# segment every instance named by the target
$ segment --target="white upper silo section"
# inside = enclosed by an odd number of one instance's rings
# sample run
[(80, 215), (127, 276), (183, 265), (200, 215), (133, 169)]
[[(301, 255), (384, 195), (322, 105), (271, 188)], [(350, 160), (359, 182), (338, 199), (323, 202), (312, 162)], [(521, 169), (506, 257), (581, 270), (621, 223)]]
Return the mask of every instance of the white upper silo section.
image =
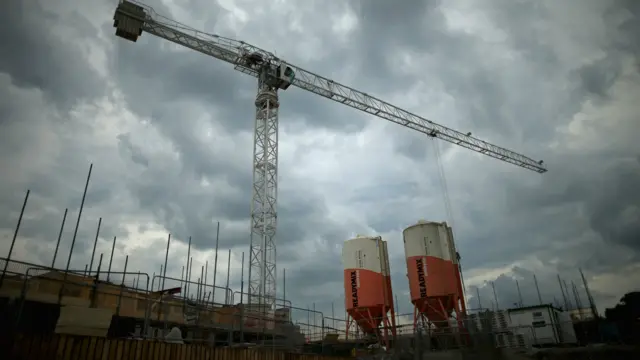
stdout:
[(403, 239), (405, 251), (405, 256), (408, 258), (418, 256), (433, 256), (450, 262), (456, 255), (452, 255), (449, 232), (445, 223), (441, 223), (424, 221), (420, 221), (416, 224), (408, 227), (403, 231)]
[(387, 242), (378, 237), (357, 236), (357, 237), (344, 242), (342, 253), (342, 261), (345, 269), (364, 269), (385, 275), (389, 275)]

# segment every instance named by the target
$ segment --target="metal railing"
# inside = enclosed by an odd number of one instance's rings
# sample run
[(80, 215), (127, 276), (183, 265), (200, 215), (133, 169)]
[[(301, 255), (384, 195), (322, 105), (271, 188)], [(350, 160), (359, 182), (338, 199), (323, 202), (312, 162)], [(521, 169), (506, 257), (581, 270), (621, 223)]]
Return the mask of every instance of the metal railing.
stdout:
[[(228, 288), (210, 286), (201, 283), (139, 272), (110, 272), (107, 282), (107, 272), (79, 270), (64, 271), (19, 261), (9, 261), (5, 278), (0, 291), (0, 297), (10, 300), (3, 304), (2, 313), (7, 315), (3, 322), (7, 334), (53, 333), (59, 325), (58, 318), (62, 308), (71, 306), (109, 312), (114, 318), (102, 334), (111, 338), (135, 338), (153, 340), (167, 340), (171, 332), (177, 329), (183, 342), (207, 344), (221, 346), (247, 346), (248, 342), (254, 346), (276, 348), (295, 353), (318, 352), (309, 348), (309, 343), (316, 339), (321, 340), (325, 332), (324, 315), (320, 312), (293, 306), (289, 301), (282, 301), (282, 307), (273, 311), (263, 311), (242, 303), (233, 305), (225, 302), (233, 300), (234, 293)], [(46, 318), (34, 318), (34, 314), (39, 314), (46, 311), (52, 315)], [(214, 297), (213, 292), (217, 287), (218, 291)]]

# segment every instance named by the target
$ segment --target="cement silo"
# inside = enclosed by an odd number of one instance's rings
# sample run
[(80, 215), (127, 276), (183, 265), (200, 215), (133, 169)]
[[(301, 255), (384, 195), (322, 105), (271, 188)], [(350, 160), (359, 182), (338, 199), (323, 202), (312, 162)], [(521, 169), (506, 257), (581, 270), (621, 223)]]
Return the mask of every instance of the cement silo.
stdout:
[(458, 267), (458, 261), (451, 230), (446, 223), (420, 221), (416, 224), (408, 227), (403, 231), (403, 237), (410, 291), (411, 301), (414, 306), (414, 327), (427, 320), (437, 327), (448, 327), (450, 318), (455, 313), (457, 319), (461, 319), (464, 310), (462, 298), (462, 289)]
[(347, 323), (347, 329), (355, 322), (360, 330), (367, 335), (376, 335), (387, 347), (389, 343), (389, 333), (395, 335), (395, 319), (393, 297), (391, 285), (387, 243), (380, 237), (359, 236), (344, 242), (342, 256), (344, 270), (345, 307), (348, 316)]

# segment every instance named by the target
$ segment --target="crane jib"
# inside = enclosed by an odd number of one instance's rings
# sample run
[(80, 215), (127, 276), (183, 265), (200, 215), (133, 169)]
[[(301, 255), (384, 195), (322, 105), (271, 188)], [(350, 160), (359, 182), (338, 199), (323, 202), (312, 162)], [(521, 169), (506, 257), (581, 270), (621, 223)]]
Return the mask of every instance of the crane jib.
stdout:
[[(547, 172), (542, 161), (536, 161), (514, 152), (466, 135), (410, 113), (369, 95), (294, 66), (289, 66), (275, 57), (269, 52), (243, 42), (203, 33), (169, 20), (157, 21), (156, 18), (160, 18), (150, 7), (130, 1), (124, 0), (118, 6), (114, 20), (117, 35), (135, 42), (142, 32), (143, 27), (152, 27), (154, 34), (235, 65), (237, 70), (257, 77), (260, 71), (246, 62), (244, 51), (264, 57), (275, 67), (280, 68), (277, 74), (270, 81), (275, 88), (286, 89), (292, 84), (305, 90), (310, 91), (349, 106), (424, 133), (508, 163), (541, 173)], [(207, 40), (185, 33), (186, 31), (208, 36)], [(303, 73), (301, 79), (298, 72)]]

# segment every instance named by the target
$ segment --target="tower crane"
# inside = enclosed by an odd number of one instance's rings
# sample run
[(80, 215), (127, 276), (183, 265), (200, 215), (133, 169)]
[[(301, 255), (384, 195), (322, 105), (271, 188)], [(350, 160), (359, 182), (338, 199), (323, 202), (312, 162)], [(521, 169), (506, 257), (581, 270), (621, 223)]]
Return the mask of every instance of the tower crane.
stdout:
[(360, 91), (295, 66), (279, 58), (270, 52), (241, 41), (199, 31), (159, 15), (150, 7), (134, 0), (120, 0), (114, 15), (114, 24), (117, 36), (135, 42), (145, 32), (191, 49), (233, 65), (234, 69), (257, 78), (258, 88), (255, 100), (255, 120), (253, 166), (252, 198), (250, 214), (249, 303), (270, 307), (275, 305), (276, 277), (276, 257), (277, 185), (279, 91), (288, 89), (291, 85), (389, 121), (428, 135), (529, 170), (542, 173), (547, 171), (542, 161), (536, 161), (523, 155), (449, 128), (414, 114)]

